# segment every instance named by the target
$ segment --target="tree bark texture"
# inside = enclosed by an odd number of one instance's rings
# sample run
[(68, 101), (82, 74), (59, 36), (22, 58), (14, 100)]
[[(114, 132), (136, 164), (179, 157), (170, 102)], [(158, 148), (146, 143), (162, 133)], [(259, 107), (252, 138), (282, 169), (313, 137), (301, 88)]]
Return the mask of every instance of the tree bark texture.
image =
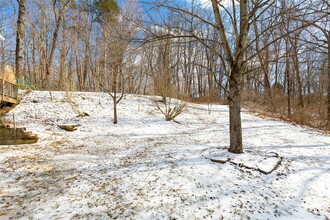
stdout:
[(112, 98), (113, 98), (113, 107), (114, 109), (113, 108), (114, 117), (113, 124), (117, 124), (118, 123), (117, 108), (117, 95), (116, 92)]
[(239, 78), (239, 74), (235, 72), (231, 74), (229, 84), (229, 95), (228, 99), (229, 103), (229, 116), (230, 122), (229, 120), (230, 132), (230, 146), (229, 151), (233, 153), (242, 153), (243, 151), (242, 133), (241, 118), (241, 102), (240, 91)]
[(25, 30), (25, 16), (26, 0), (17, 0), (17, 1), (19, 5), (18, 15), (16, 37), (16, 74), (18, 78), (21, 78), (23, 75), (22, 70), (23, 72), (23, 38)]
[(327, 44), (328, 48), (328, 55), (327, 53), (328, 59), (327, 72), (328, 82), (327, 91), (328, 89), (327, 94), (328, 92), (327, 97), (327, 129), (330, 129), (330, 32), (329, 30), (327, 38), (328, 46)]

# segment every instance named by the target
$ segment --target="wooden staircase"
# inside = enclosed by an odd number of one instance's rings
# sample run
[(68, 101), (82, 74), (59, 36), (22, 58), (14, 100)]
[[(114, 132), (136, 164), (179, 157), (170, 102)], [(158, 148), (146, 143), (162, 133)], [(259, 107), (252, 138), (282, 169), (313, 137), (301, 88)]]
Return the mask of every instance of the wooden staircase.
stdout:
[(38, 140), (38, 136), (33, 134), (31, 133), (33, 132), (26, 132), (26, 128), (12, 128), (4, 125), (0, 125), (0, 145), (13, 145), (28, 144), (32, 144), (37, 142)]

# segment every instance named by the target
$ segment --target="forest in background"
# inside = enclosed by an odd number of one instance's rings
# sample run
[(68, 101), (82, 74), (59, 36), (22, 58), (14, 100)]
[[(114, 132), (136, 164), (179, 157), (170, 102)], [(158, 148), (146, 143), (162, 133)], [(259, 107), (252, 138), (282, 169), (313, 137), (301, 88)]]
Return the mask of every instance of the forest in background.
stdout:
[[(0, 42), (0, 61), (2, 70), (9, 66), (15, 69), (19, 87), (25, 89), (76, 91), (103, 91), (111, 94), (115, 102), (119, 102), (123, 93), (149, 94), (177, 98), (182, 100), (207, 103), (235, 101), (235, 92), (230, 93), (231, 85), (237, 85), (239, 97), (248, 108), (298, 123), (327, 130), (329, 129), (330, 89), (330, 3), (326, 0), (272, 0), (239, 1), (234, 0), (222, 1), (137, 1), (115, 2), (111, 0), (92, 1), (88, 0), (2, 0), (0, 4), (0, 33), (7, 39)], [(245, 16), (242, 6), (243, 2), (248, 12)], [(221, 18), (220, 23), (216, 11), (218, 7)], [(235, 69), (239, 68), (239, 75), (232, 74)], [(17, 45), (21, 47), (21, 53), (17, 53)], [(242, 60), (238, 66), (235, 60)], [(240, 53), (241, 42), (244, 48)], [(224, 36), (221, 27), (226, 31)]]

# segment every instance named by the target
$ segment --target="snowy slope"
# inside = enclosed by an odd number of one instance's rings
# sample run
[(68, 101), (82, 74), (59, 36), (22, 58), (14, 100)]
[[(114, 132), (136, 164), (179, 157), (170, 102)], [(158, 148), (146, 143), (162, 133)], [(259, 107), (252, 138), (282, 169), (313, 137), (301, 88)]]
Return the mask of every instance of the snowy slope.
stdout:
[[(273, 120), (261, 119), (248, 113), (243, 113), (243, 134), (246, 153), (239, 158), (251, 158), (273, 152), (278, 153), (283, 159), (277, 170), (268, 175), (228, 163), (220, 164), (211, 162), (208, 157), (223, 152), (229, 143), (228, 122), (228, 106), (214, 105), (211, 114), (208, 114), (206, 105), (189, 104), (187, 110), (177, 118), (178, 123), (166, 122), (153, 103), (153, 97), (129, 95), (118, 105), (119, 117), (119, 125), (112, 125), (112, 102), (109, 95), (104, 93), (74, 93), (73, 97), (81, 111), (88, 113), (88, 117), (78, 118), (72, 110), (63, 92), (30, 92), (8, 116), (15, 114), (18, 125), (23, 126), (39, 135), (40, 141), (33, 145), (9, 146), (0, 146), (0, 219), (170, 219), (321, 219), (330, 218), (330, 136), (304, 128)], [(56, 124), (77, 123), (81, 125), (77, 131), (69, 132), (59, 129)]]

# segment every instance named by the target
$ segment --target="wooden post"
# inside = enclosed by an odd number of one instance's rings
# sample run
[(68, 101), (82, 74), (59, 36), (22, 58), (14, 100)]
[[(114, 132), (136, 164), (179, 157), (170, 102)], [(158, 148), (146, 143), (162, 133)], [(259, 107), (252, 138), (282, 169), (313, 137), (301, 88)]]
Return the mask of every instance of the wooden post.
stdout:
[(1, 90), (2, 94), (2, 102), (4, 99), (4, 86), (5, 82), (3, 78), (2, 81), (2, 92)]
[(13, 114), (13, 119), (14, 131), (15, 136), (16, 134), (16, 127), (15, 114)]

